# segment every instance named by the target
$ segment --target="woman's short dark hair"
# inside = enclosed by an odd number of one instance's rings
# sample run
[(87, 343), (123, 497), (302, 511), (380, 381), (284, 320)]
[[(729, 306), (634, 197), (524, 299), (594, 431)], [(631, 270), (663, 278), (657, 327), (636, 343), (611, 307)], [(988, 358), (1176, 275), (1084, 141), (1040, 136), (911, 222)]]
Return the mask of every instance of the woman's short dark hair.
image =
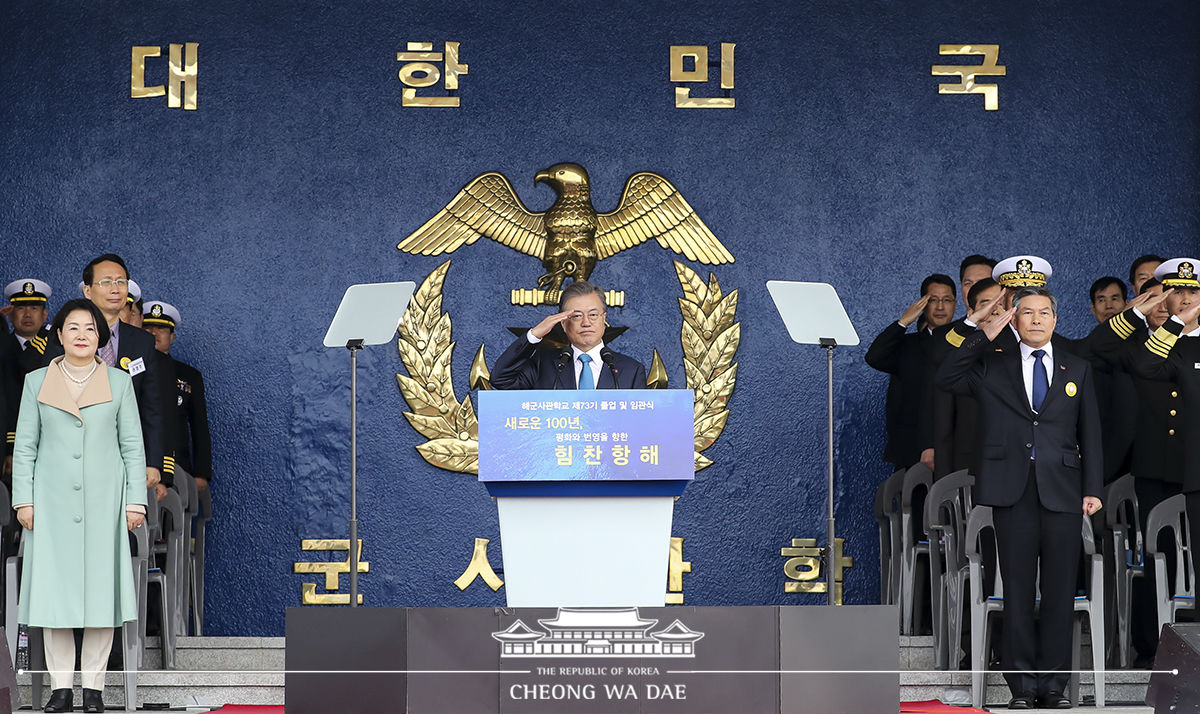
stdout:
[(111, 332), (105, 318), (99, 309), (90, 300), (78, 298), (67, 301), (56, 314), (52, 322), (52, 328), (55, 333), (60, 332), (63, 328), (66, 320), (70, 313), (81, 310), (88, 312), (92, 315), (96, 326), (98, 338), (97, 348), (104, 347), (110, 340)]

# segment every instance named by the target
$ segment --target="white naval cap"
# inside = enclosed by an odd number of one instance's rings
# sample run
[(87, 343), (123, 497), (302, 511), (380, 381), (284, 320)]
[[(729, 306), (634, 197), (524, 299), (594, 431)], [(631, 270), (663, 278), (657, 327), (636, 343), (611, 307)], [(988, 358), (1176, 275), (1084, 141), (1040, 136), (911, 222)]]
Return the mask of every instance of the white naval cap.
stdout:
[(1041, 287), (1045, 286), (1052, 274), (1052, 268), (1049, 262), (1037, 256), (1029, 255), (1019, 255), (1002, 260), (993, 268), (992, 277), (997, 283), (1006, 288), (1033, 287)]
[(1182, 287), (1189, 288), (1200, 288), (1200, 281), (1197, 277), (1197, 269), (1200, 265), (1200, 261), (1194, 258), (1173, 258), (1162, 263), (1155, 271), (1154, 276), (1166, 288)]
[(166, 326), (174, 330), (182, 320), (177, 308), (167, 303), (158, 301), (144, 303), (144, 309), (143, 326)]
[(142, 299), (142, 290), (138, 284), (132, 279), (128, 279), (128, 290), (127, 301), (129, 304), (133, 304)]
[(46, 283), (37, 279), (28, 278), (11, 281), (4, 289), (4, 296), (13, 306), (30, 305), (45, 305), (52, 294), (52, 288)]

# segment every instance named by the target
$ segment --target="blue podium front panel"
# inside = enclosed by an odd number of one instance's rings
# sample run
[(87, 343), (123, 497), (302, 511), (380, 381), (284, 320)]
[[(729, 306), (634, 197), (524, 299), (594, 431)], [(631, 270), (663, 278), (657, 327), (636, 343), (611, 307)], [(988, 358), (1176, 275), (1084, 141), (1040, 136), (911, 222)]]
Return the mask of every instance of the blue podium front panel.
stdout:
[[(479, 477), (493, 495), (677, 495), (694, 476), (694, 396), (691, 390), (529, 390), (521, 391), (486, 391), (479, 394)], [(527, 488), (535, 484), (556, 485), (553, 489)]]

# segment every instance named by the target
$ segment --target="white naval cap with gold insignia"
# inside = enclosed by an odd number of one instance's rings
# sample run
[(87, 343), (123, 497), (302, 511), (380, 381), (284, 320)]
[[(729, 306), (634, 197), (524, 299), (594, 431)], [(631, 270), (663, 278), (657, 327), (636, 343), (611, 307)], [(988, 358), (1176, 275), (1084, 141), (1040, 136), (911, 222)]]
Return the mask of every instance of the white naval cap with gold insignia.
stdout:
[(13, 306), (34, 305), (45, 305), (52, 294), (52, 288), (46, 283), (37, 279), (27, 278), (13, 281), (4, 288), (4, 296)]
[(1008, 258), (999, 262), (993, 269), (992, 278), (1003, 287), (1009, 288), (1032, 287), (1041, 287), (1045, 286), (1052, 274), (1052, 268), (1048, 261), (1037, 256), (1029, 255), (1021, 255)]
[(145, 302), (144, 309), (143, 325), (147, 327), (154, 326), (165, 326), (174, 330), (182, 320), (178, 309), (167, 303), (159, 301)]
[(131, 305), (142, 299), (142, 291), (140, 287), (133, 279), (128, 279), (128, 289), (127, 302)]
[(1193, 258), (1175, 258), (1161, 263), (1154, 273), (1154, 277), (1160, 281), (1164, 288), (1200, 288), (1200, 280), (1197, 276), (1197, 271), (1200, 267), (1200, 260)]

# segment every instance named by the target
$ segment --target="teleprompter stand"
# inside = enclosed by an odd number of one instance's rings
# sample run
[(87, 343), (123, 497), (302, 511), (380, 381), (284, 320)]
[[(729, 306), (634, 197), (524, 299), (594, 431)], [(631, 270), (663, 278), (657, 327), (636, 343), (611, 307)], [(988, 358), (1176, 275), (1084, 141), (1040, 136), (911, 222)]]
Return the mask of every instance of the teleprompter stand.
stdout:
[(358, 601), (357, 576), (358, 572), (357, 469), (357, 354), (364, 346), (388, 343), (393, 338), (416, 287), (415, 281), (352, 285), (346, 291), (323, 341), (324, 347), (344, 347), (349, 351), (351, 359), (351, 460), (349, 542), (350, 607), (357, 607)]
[(779, 281), (768, 281), (767, 286), (792, 340), (800, 344), (818, 345), (826, 351), (827, 375), (827, 424), (828, 432), (827, 455), (827, 488), (828, 492), (825, 555), (827, 586), (827, 604), (835, 605), (834, 561), (835, 557), (834, 474), (833, 359), (834, 349), (839, 345), (857, 346), (860, 340), (833, 286), (826, 283), (814, 283)]

